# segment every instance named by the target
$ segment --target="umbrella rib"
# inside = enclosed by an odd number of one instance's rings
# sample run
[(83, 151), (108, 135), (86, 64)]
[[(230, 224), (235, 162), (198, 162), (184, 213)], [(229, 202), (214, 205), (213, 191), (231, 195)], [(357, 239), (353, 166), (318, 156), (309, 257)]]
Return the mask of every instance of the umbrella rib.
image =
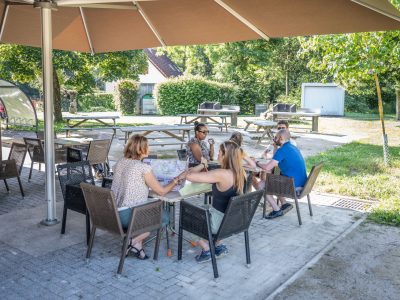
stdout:
[(88, 43), (92, 54), (94, 54), (94, 50), (91, 37), (90, 36), (86, 20), (84, 12), (82, 7), (79, 8), (80, 12), (80, 13), (84, 27)]
[(141, 7), (136, 1), (133, 1), (133, 3), (137, 8), (138, 11), (154, 34), (160, 43), (163, 47), (166, 47), (166, 45), (163, 39), (151, 21)]
[(268, 36), (262, 31), (253, 24), (248, 20), (242, 16), (236, 11), (222, 0), (213, 0), (219, 5), (236, 18), (253, 31), (263, 38), (267, 40), (269, 40), (269, 36)]
[(383, 10), (359, 0), (351, 0), (352, 2), (364, 7), (365, 7), (378, 13), (386, 16), (387, 17), (391, 18), (399, 22), (400, 22), (400, 17), (398, 16), (396, 16), (388, 12), (383, 11)]
[(7, 4), (6, 2), (5, 7), (2, 17), (1, 21), (0, 34), (0, 41), (2, 40), (5, 26), (8, 14), (9, 8), (8, 2)]

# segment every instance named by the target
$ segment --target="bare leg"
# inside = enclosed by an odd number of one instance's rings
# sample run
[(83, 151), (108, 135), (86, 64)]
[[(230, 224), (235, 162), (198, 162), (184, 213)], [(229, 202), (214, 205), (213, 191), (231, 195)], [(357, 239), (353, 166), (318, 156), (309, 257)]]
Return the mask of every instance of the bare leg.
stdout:
[[(140, 251), (142, 248), (143, 250), (143, 240), (149, 236), (150, 235), (149, 231), (138, 236), (131, 240), (131, 245)], [(142, 250), (139, 255), (143, 258), (145, 255), (145, 254)]]
[(281, 206), (286, 203), (286, 201), (285, 197), (280, 197), (282, 196), (278, 197), (279, 201), (281, 204)]
[[(204, 240), (200, 240), (198, 243), (198, 244), (202, 249), (204, 251), (209, 251), (210, 249), (209, 250), (209, 245), (208, 241)], [(223, 241), (219, 240), (216, 242), (216, 246), (220, 245), (222, 242)]]
[(266, 195), (266, 198), (269, 203), (273, 209), (275, 211), (279, 211), (280, 209), (280, 208), (277, 204), (275, 200), (272, 195)]

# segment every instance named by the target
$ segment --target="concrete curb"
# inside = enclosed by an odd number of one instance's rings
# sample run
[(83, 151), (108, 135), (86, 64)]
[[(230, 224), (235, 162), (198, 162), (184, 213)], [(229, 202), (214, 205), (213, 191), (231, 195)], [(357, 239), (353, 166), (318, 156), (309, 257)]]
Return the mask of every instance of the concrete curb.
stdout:
[(363, 217), (358, 220), (353, 224), (347, 228), (347, 229), (334, 239), (327, 245), (308, 262), (301, 268), (295, 273), (285, 282), (276, 289), (268, 296), (264, 300), (271, 300), (281, 292), (283, 291), (298, 278), (304, 274), (308, 269), (316, 264), (325, 253), (332, 249), (335, 244), (336, 244), (344, 238), (355, 229), (363, 222), (367, 219), (367, 214), (364, 214)]

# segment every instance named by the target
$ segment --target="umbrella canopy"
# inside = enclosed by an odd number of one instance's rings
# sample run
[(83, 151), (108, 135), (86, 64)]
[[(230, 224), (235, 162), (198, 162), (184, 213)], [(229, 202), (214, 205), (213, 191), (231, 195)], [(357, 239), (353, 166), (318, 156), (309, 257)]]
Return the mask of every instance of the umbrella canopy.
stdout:
[(43, 223), (49, 225), (57, 223), (55, 211), (55, 193), (53, 127), (52, 49), (71, 50), (90, 52), (104, 52), (128, 50), (165, 46), (231, 42), (252, 39), (289, 36), (391, 30), (400, 29), (400, 13), (386, 0), (224, 0), (140, 0), (136, 1), (120, 0), (0, 0), (0, 42), (42, 47), (43, 77), (43, 84), (45, 111), (45, 131), (46, 199), (48, 203), (47, 217)]
[[(164, 46), (231, 42), (261, 38), (276, 37), (389, 30), (400, 29), (400, 13), (386, 0), (245, 0), (164, 0), (146, 1), (106, 0), (53, 0), (57, 5), (57, 10), (53, 11), (53, 48), (57, 49), (90, 52), (102, 52), (128, 50)], [(0, 42), (41, 47), (40, 10), (33, 7), (33, 0), (24, 0), (12, 1), (0, 0), (1, 29), (0, 34)]]

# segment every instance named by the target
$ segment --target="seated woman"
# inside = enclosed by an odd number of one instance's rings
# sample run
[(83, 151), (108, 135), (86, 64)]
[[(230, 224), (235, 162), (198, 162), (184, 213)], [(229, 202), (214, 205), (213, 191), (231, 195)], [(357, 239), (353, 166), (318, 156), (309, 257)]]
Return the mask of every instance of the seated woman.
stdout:
[(241, 133), (239, 132), (233, 132), (229, 140), (235, 142), (241, 149), (243, 164), (243, 166), (251, 168), (256, 168), (256, 164), (254, 160), (249, 157), (246, 152), (242, 149), (243, 137)]
[(207, 140), (210, 145), (209, 149), (205, 140), (209, 131), (206, 125), (202, 123), (196, 122), (194, 123), (195, 127), (194, 129), (195, 133), (195, 137), (189, 140), (187, 147), (187, 152), (189, 163), (194, 164), (200, 164), (202, 157), (209, 161), (213, 161), (214, 151), (214, 140), (211, 138)]
[[(221, 169), (217, 169), (206, 172), (200, 172), (208, 166), (205, 160), (198, 166), (190, 169), (186, 177), (190, 182), (207, 183), (212, 183), (212, 188), (213, 202), (210, 208), (211, 218), (211, 230), (215, 235), (218, 231), (228, 204), (231, 197), (238, 195), (243, 193), (245, 182), (245, 172), (242, 166), (242, 155), (240, 147), (234, 141), (227, 141), (220, 145), (218, 160), (221, 165)], [(197, 262), (202, 262), (209, 261), (211, 258), (208, 241), (200, 240), (199, 243), (202, 249), (201, 253), (195, 257)], [(216, 256), (218, 257), (228, 253), (227, 247), (220, 242), (222, 241), (217, 241), (215, 249)]]
[[(125, 230), (128, 227), (133, 209), (132, 208), (143, 203), (148, 201), (149, 188), (159, 195), (164, 195), (173, 189), (184, 176), (184, 174), (181, 174), (168, 184), (164, 186), (160, 185), (153, 173), (150, 166), (142, 162), (142, 159), (148, 156), (149, 150), (148, 141), (146, 137), (139, 135), (133, 135), (129, 140), (124, 149), (124, 157), (119, 160), (114, 167), (113, 183), (111, 188), (115, 196), (122, 226)], [(132, 253), (139, 259), (146, 259), (148, 258), (143, 249), (143, 240), (149, 236), (149, 231), (133, 238), (129, 246), (127, 254)]]

